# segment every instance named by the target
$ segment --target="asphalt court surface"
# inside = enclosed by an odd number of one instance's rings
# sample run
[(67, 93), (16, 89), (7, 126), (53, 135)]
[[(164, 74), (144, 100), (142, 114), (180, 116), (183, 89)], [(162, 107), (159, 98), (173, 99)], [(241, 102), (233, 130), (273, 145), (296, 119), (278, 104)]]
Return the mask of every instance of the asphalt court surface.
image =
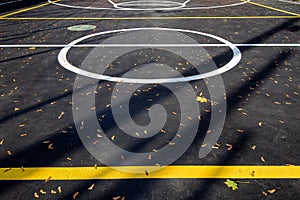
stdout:
[[(203, 1), (191, 0), (183, 9), (167, 10), (137, 10), (115, 9), (111, 3), (104, 1), (59, 1), (47, 2), (0, 14), (0, 64), (0, 99), (0, 168), (1, 199), (143, 199), (283, 199), (299, 199), (299, 124), (299, 66), (300, 55), (299, 20), (300, 6), (294, 3), (278, 1)], [(200, 45), (187, 48), (184, 44), (171, 47), (187, 52), (194, 52), (188, 48), (205, 50), (213, 60), (217, 68), (221, 69), (233, 58), (233, 52), (227, 45), (213, 37), (217, 36), (235, 45), (240, 51), (242, 57), (238, 64), (228, 71), (221, 74), (226, 94), (226, 116), (221, 135), (206, 157), (199, 159), (199, 149), (206, 148), (204, 137), (212, 132), (209, 127), (212, 117), (212, 111), (215, 105), (211, 100), (209, 88), (203, 79), (189, 82), (195, 96), (202, 97), (190, 103), (199, 105), (199, 116), (197, 116), (197, 134), (186, 151), (168, 167), (160, 171), (137, 174), (123, 173), (107, 167), (90, 153), (79, 134), (89, 120), (76, 127), (73, 117), (74, 93), (84, 93), (76, 87), (78, 75), (61, 66), (66, 63), (57, 57), (66, 45), (77, 39), (91, 34), (91, 36), (71, 47), (66, 58), (75, 67), (84, 67), (84, 60), (93, 52), (112, 51), (121, 47), (119, 43), (135, 45), (130, 39), (111, 43), (109, 39), (123, 35), (113, 30), (126, 29), (125, 34), (135, 33), (129, 29), (140, 28), (146, 36), (150, 27), (194, 31), (193, 33), (179, 32), (190, 37)], [(156, 84), (147, 84), (133, 91), (130, 101), (130, 113), (134, 122), (140, 126), (145, 126), (150, 123), (149, 108), (157, 103), (165, 107), (167, 115), (166, 123), (156, 136), (140, 139), (145, 132), (135, 133), (135, 137), (128, 137), (117, 125), (113, 116), (112, 103), (114, 89), (122, 86), (110, 81), (99, 81), (96, 91), (88, 91), (82, 88), (87, 100), (91, 93), (95, 93), (95, 106), (89, 110), (94, 110), (102, 130), (97, 137), (107, 137), (116, 145), (129, 151), (141, 153), (150, 152), (146, 160), (154, 160), (156, 150), (168, 145), (176, 149), (176, 143), (172, 142), (173, 137), (184, 137), (184, 133), (175, 133), (186, 124), (181, 122), (180, 102), (167, 86)], [(112, 62), (103, 74), (113, 77), (121, 77), (133, 68), (143, 64), (159, 62), (167, 65), (186, 77), (200, 74), (189, 61), (167, 51), (156, 50), (154, 45), (147, 48), (126, 53)], [(66, 28), (76, 25), (95, 25), (95, 29), (83, 31), (70, 31)], [(237, 181), (239, 189), (233, 191), (224, 184), (227, 178)], [(156, 73), (160, 66), (154, 66), (152, 73), (164, 79), (164, 74)], [(108, 53), (94, 62), (103, 62), (112, 54)], [(120, 47), (101, 46), (104, 40)], [(143, 38), (136, 37), (134, 41), (143, 42)], [(53, 2), (69, 5), (68, 7), (53, 4)], [(228, 4), (242, 4), (237, 6), (223, 7)], [(93, 140), (94, 146), (99, 145), (99, 140)], [(157, 36), (167, 42), (169, 38), (161, 36)], [(92, 35), (105, 31), (107, 34)], [(97, 69), (88, 68), (97, 74)], [(211, 34), (205, 36), (195, 32)], [(129, 84), (128, 91), (135, 86)], [(134, 71), (130, 76), (136, 79)], [(74, 6), (94, 8), (74, 8)], [(220, 6), (220, 8), (202, 8)], [(188, 121), (196, 121), (190, 117)]]

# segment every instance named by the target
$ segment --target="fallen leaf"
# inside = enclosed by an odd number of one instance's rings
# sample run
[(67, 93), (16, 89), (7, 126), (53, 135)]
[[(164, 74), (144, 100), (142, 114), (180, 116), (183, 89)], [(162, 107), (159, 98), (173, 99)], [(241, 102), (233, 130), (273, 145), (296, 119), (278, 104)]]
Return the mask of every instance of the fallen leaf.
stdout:
[(274, 194), (272, 193), (276, 192), (276, 189), (272, 189), (271, 190), (267, 190), (270, 194)]
[(94, 183), (87, 189), (89, 190), (93, 190), (93, 189), (95, 185)]
[(35, 192), (34, 195), (35, 198), (39, 198), (39, 196), (37, 192)]
[(77, 198), (79, 194), (79, 192), (77, 192), (73, 194), (73, 199), (77, 199)]
[(44, 195), (48, 193), (42, 189), (41, 188), (40, 193)]
[(261, 127), (263, 124), (263, 122), (259, 122), (258, 125)]
[(50, 193), (52, 194), (56, 194), (58, 193), (54, 190), (51, 190)]
[(97, 170), (97, 164), (94, 164), (93, 168), (96, 170)]
[(262, 158), (260, 158), (262, 162), (266, 162), (263, 156), (260, 157)]
[(228, 146), (227, 150), (229, 151), (234, 147), (230, 144), (228, 144), (226, 143), (227, 148)]
[(9, 171), (13, 169), (11, 168), (7, 168), (9, 169), (6, 169), (2, 172), (5, 173)]
[(251, 147), (252, 150), (256, 150), (256, 146), (255, 145)]
[(4, 140), (3, 138), (0, 142), (0, 145), (3, 145), (4, 141)]
[(245, 131), (241, 129), (237, 129), (237, 132), (242, 133), (246, 132)]
[(20, 134), (20, 137), (25, 137), (29, 134), (26, 133), (22, 133), (24, 134)]
[(53, 150), (54, 149), (53, 145), (55, 144), (52, 143), (48, 145), (48, 149)]
[(52, 177), (51, 176), (49, 177), (45, 180), (45, 182), (49, 182), (50, 181)]
[(267, 196), (268, 194), (267, 193), (263, 191), (263, 193), (262, 191), (263, 195)]
[(64, 114), (64, 112), (60, 112), (62, 113), (58, 116), (58, 119), (61, 119)]
[(12, 155), (12, 153), (9, 149), (7, 152), (8, 155)]
[(58, 192), (61, 193), (62, 193), (62, 187), (60, 185), (58, 188)]
[(232, 189), (233, 190), (237, 190), (238, 188), (238, 184), (236, 182), (229, 179), (227, 179), (226, 182), (224, 182), (227, 186), (227, 187)]
[(197, 96), (196, 98), (196, 102), (197, 101), (201, 103), (207, 103), (208, 101), (205, 97)]
[(114, 142), (115, 138), (115, 135), (113, 135), (112, 137), (111, 135), (111, 140), (113, 140)]

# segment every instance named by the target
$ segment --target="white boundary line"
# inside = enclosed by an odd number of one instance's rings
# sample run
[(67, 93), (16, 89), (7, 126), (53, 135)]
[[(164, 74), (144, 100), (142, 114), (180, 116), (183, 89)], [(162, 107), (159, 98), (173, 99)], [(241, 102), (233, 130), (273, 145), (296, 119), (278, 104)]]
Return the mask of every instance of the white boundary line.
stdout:
[(300, 3), (298, 2), (294, 2), (287, 0), (277, 0), (279, 1), (292, 4), (296, 4), (300, 5)]
[[(0, 48), (29, 48), (33, 47), (40, 48), (61, 48), (70, 47), (83, 48), (92, 47), (109, 48), (116, 47), (114, 48), (120, 47), (124, 48), (125, 47), (153, 47), (157, 48), (162, 47), (189, 47), (187, 48), (194, 47), (228, 47), (228, 45), (224, 44), (81, 44), (71, 45), (65, 44), (67, 45), (61, 44), (25, 44), (1, 45), (0, 43)], [(300, 44), (295, 43), (293, 44), (284, 44), (274, 43), (266, 44), (268, 43), (256, 44), (235, 44), (233, 43), (234, 46), (243, 47), (300, 47)]]
[(24, 0), (15, 0), (13, 1), (6, 2), (4, 3), (0, 3), (0, 6), (7, 4), (9, 4), (22, 1)]
[(80, 6), (73, 6), (71, 5), (54, 2), (52, 0), (48, 0), (48, 2), (55, 5), (60, 6), (71, 8), (84, 9), (103, 10), (110, 10), (135, 11), (142, 10), (140, 11), (150, 10), (148, 11), (155, 10), (192, 10), (207, 9), (211, 9), (220, 8), (237, 6), (245, 4), (251, 1), (252, 0), (247, 0), (242, 2), (224, 5), (211, 6), (203, 7), (186, 7), (187, 5), (191, 0), (188, 0), (181, 4), (183, 5), (179, 7), (169, 8), (148, 8), (144, 9), (132, 8), (124, 8), (117, 6), (120, 5), (113, 2), (114, 1), (108, 0), (109, 4), (110, 3), (115, 7), (111, 8), (98, 7), (94, 7), (86, 6), (88, 7)]

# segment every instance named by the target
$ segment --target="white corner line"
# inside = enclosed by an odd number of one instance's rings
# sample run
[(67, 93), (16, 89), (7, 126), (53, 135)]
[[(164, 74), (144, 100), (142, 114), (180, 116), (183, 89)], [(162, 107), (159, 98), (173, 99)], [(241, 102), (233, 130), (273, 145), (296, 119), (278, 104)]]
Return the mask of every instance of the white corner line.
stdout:
[[(34, 48), (32, 47), (39, 48), (66, 48), (64, 47), (89, 48), (87, 47), (94, 48), (98, 47), (101, 48), (116, 48), (120, 47), (124, 48), (129, 47), (127, 48), (134, 47), (151, 47), (155, 48), (164, 47), (180, 47), (184, 48), (184, 47), (188, 48), (193, 47), (226, 47), (229, 45), (223, 44), (78, 44), (74, 45), (54, 44), (23, 44), (1, 45), (0, 43), (0, 48)], [(268, 43), (263, 43), (259, 44), (232, 44), (239, 47), (300, 47), (300, 44), (294, 43), (295, 44), (291, 44)]]
[(300, 3), (299, 2), (295, 2), (287, 0), (278, 0), (278, 1), (292, 4), (296, 4), (300, 5)]

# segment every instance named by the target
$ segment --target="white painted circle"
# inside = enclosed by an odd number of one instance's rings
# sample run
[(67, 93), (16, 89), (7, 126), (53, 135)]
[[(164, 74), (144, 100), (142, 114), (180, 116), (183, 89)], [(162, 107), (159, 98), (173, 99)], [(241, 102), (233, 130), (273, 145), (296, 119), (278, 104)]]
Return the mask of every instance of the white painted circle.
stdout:
[[(80, 38), (70, 43), (59, 52), (58, 56), (58, 60), (61, 65), (66, 69), (75, 73), (86, 77), (93, 78), (99, 80), (104, 80), (114, 82), (132, 83), (153, 84), (169, 83), (184, 82), (193, 81), (207, 78), (222, 74), (223, 73), (228, 71), (236, 66), (240, 62), (242, 55), (239, 49), (235, 45), (228, 41), (220, 37), (210, 34), (196, 31), (180, 29), (162, 28), (133, 28), (131, 29), (124, 29), (108, 31), (91, 34)], [(76, 67), (69, 62), (67, 58), (67, 55), (72, 46), (86, 39), (96, 36), (114, 33), (133, 31), (139, 31), (142, 30), (161, 30), (178, 32), (198, 34), (199, 35), (210, 37), (219, 41), (227, 45), (231, 49), (233, 53), (233, 57), (227, 64), (220, 68), (206, 73), (185, 77), (176, 78), (156, 79), (143, 79), (129, 78), (113, 77), (105, 75), (95, 73), (84, 70)]]
[(183, 3), (172, 1), (163, 1), (155, 2), (147, 0), (142, 0), (144, 1), (131, 1), (119, 3), (115, 4), (114, 7), (117, 8), (125, 10), (164, 10), (179, 9), (184, 7), (186, 5)]
[(101, 7), (83, 6), (78, 6), (66, 4), (55, 2), (51, 0), (48, 0), (49, 3), (54, 4), (58, 6), (66, 7), (71, 8), (85, 9), (100, 10), (119, 10), (128, 11), (134, 11), (141, 10), (139, 11), (152, 10), (169, 10), (180, 9), (178, 10), (184, 9), (191, 10), (210, 9), (221, 8), (238, 6), (241, 5), (245, 4), (251, 1), (252, 0), (248, 0), (236, 3), (228, 4), (224, 5), (208, 6), (200, 6), (190, 7), (186, 7), (187, 5), (190, 1), (187, 1), (181, 4), (183, 5), (177, 8), (160, 8), (154, 9), (146, 8), (148, 9), (129, 8), (122, 8), (122, 5), (118, 7), (118, 4), (113, 3), (112, 1), (108, 0), (108, 1), (114, 6), (110, 8), (108, 7)]

